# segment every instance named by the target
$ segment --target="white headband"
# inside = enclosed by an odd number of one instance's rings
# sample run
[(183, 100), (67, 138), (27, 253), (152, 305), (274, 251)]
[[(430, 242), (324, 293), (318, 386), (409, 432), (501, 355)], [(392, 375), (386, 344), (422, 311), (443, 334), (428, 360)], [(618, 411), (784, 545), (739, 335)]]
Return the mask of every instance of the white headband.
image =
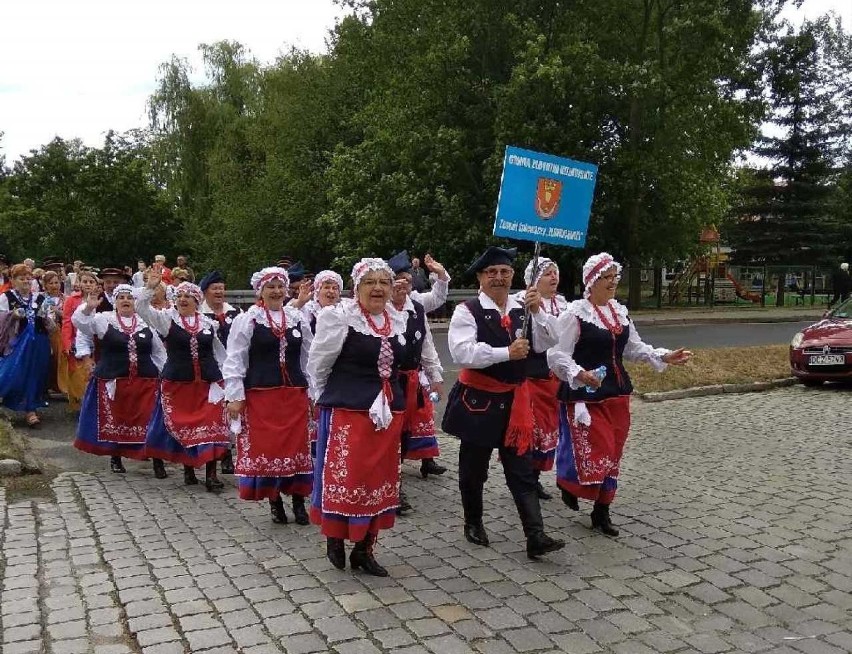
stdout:
[(342, 292), (343, 288), (343, 281), (341, 276), (333, 270), (323, 270), (314, 277), (314, 287), (313, 294), (314, 300), (318, 300), (321, 286), (326, 282), (332, 282), (337, 284), (339, 291)]
[(256, 296), (260, 296), (263, 286), (273, 280), (277, 279), (284, 282), (285, 288), (289, 288), (289, 276), (286, 269), (279, 267), (267, 267), (253, 274), (250, 281), (251, 285), (255, 292)]
[(535, 279), (533, 279), (533, 260), (530, 261), (525, 270), (524, 277), (525, 282), (528, 287), (537, 285), (540, 279), (550, 266), (555, 267), (558, 275), (559, 271), (558, 264), (546, 257), (538, 257), (538, 267)]
[(384, 271), (388, 273), (393, 280), (394, 275), (393, 271), (384, 259), (378, 258), (363, 258), (353, 267), (351, 275), (356, 289), (364, 275), (372, 271)]
[(620, 280), (622, 265), (614, 260), (613, 256), (605, 252), (589, 257), (583, 267), (584, 298), (589, 298), (591, 287), (600, 277), (606, 270), (615, 267), (617, 276)]

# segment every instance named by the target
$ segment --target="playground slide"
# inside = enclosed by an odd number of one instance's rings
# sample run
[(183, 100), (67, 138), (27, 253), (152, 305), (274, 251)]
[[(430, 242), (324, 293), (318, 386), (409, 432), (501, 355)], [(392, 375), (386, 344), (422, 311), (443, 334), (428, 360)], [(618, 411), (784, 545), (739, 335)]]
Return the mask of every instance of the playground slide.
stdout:
[(762, 294), (748, 291), (729, 273), (726, 274), (727, 279), (733, 283), (737, 297), (756, 303), (760, 303)]

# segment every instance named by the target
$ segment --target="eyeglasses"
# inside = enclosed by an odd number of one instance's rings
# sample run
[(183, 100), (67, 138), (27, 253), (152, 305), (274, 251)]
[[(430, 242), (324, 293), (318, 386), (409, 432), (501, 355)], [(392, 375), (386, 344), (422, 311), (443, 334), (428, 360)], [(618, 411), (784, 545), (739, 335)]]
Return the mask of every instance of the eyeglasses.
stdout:
[(515, 271), (511, 268), (488, 268), (482, 271), (482, 272), (486, 277), (491, 278), (501, 277), (508, 278), (512, 276)]
[(385, 276), (378, 278), (366, 278), (360, 281), (359, 286), (370, 287), (381, 286), (390, 287), (392, 284), (391, 279)]

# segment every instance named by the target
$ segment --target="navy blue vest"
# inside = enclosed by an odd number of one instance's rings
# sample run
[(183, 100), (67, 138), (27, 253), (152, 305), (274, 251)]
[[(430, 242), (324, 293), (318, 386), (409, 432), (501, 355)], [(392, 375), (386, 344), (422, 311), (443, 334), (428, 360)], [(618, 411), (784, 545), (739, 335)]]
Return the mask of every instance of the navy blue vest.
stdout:
[[(363, 334), (350, 327), (342, 348), (329, 376), (319, 403), (324, 406), (357, 410), (368, 410), (375, 400), (382, 387), (377, 365), (381, 343), (381, 338)], [(404, 348), (396, 337), (391, 337), (389, 341), (393, 350), (394, 358), (390, 379), (392, 395), (391, 407), (393, 411), (403, 410), (405, 405), (403, 393), (398, 374), (399, 366), (404, 354)]]
[(406, 330), (404, 334), (406, 341), (404, 348), (404, 354), (400, 365), (400, 369), (405, 371), (416, 370), (420, 368), (422, 353), (426, 332), (426, 317), (425, 310), (422, 304), (412, 300), (414, 307), (414, 312), (405, 311), (407, 318)]
[[(34, 323), (36, 333), (47, 334), (47, 328), (45, 319), (38, 315), (41, 308), (45, 300), (45, 296), (40, 294), (36, 298), (36, 306), (35, 310), (36, 314)], [(19, 309), (29, 310), (27, 304), (19, 301), (17, 295), (11, 290), (7, 290), (5, 294), (7, 298), (10, 312)], [(29, 298), (29, 306), (32, 306), (32, 297)], [(24, 329), (22, 325), (21, 330)]]
[(560, 386), (559, 398), (563, 400), (596, 402), (611, 397), (631, 394), (633, 390), (632, 383), (623, 363), (623, 353), (629, 339), (631, 325), (625, 326), (620, 335), (616, 336), (606, 329), (601, 328), (586, 321), (578, 319), (580, 326), (580, 335), (573, 352), (573, 359), (586, 370), (590, 371), (602, 365), (606, 366), (607, 372), (601, 386), (593, 393), (588, 393), (584, 387), (573, 391), (568, 384), (563, 382)]
[(211, 312), (206, 312), (202, 314), (214, 322), (218, 322), (217, 336), (222, 344), (226, 346), (232, 322), (240, 313), (239, 309), (234, 308), (228, 311), (224, 312), (222, 321), (219, 321), (215, 313)]
[(265, 388), (285, 386), (307, 387), (307, 380), (301, 368), (300, 359), (302, 344), (302, 335), (296, 327), (288, 327), (286, 331), (285, 366), (287, 379), (283, 379), (279, 362), (280, 342), (269, 327), (256, 323), (254, 329), (249, 348), (249, 361), (244, 382), (244, 388)]
[[(501, 324), (501, 314), (495, 309), (484, 309), (478, 298), (465, 301), (465, 305), (475, 319), (477, 328), (477, 341), (486, 343), (495, 348), (509, 347), (515, 339), (515, 335), (522, 325), (524, 313), (524, 308), (517, 308), (510, 311), (511, 326), (508, 331)], [(505, 383), (518, 384), (522, 382), (526, 375), (526, 360), (519, 360), (502, 362), (477, 371)]]
[[(108, 379), (125, 378), (129, 376), (129, 336), (110, 325), (102, 339), (99, 339), (99, 359), (94, 370), (94, 376), (100, 379)], [(146, 327), (132, 335), (136, 344), (137, 358), (137, 376), (147, 378), (155, 378), (159, 377), (159, 372), (152, 359), (153, 341), (153, 332)]]
[[(163, 378), (172, 381), (194, 381), (193, 363), (190, 347), (191, 335), (172, 320), (169, 332), (164, 340), (167, 351), (167, 359), (162, 374)], [(209, 327), (197, 333), (198, 351), (201, 379), (208, 382), (222, 381), (222, 374), (213, 352), (213, 342), (214, 336), (212, 331)]]

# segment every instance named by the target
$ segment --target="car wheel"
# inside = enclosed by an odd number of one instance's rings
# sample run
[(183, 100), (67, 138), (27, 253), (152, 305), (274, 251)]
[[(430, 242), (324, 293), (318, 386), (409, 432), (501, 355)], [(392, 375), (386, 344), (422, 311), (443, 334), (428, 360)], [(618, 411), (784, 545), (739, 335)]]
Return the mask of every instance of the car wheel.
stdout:
[(819, 380), (809, 379), (803, 379), (802, 382), (805, 386), (810, 387), (819, 387), (823, 385), (823, 381)]

